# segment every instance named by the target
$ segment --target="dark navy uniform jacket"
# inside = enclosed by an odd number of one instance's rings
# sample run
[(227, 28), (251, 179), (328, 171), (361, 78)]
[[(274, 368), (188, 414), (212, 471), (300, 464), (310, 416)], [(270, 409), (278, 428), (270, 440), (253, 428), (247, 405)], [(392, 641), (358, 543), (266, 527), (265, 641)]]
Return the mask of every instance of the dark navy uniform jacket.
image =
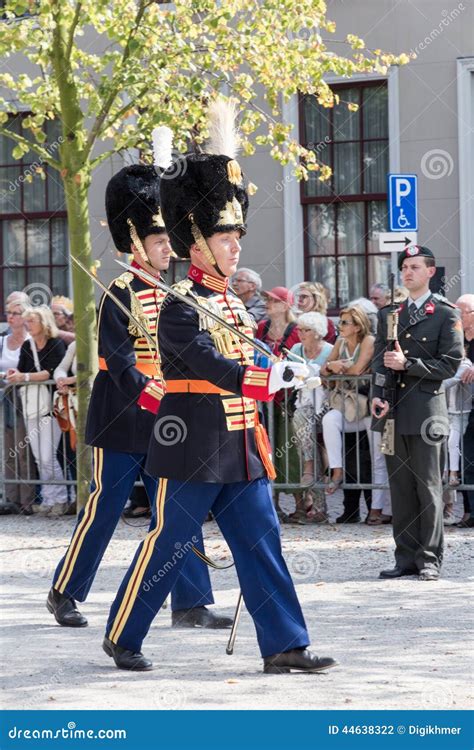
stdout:
[[(161, 307), (158, 331), (159, 347), (166, 393), (162, 401), (148, 450), (146, 470), (153, 476), (182, 480), (221, 483), (246, 481), (267, 475), (256, 445), (255, 426), (257, 418), (256, 399), (269, 400), (268, 383), (270, 370), (253, 367), (253, 347), (238, 342), (225, 329), (169, 295)], [(253, 324), (243, 304), (227, 286), (227, 280), (208, 275), (191, 265), (188, 279), (176, 285), (179, 290), (206, 304), (248, 335), (253, 336)], [(206, 384), (222, 389), (223, 393), (190, 392), (204, 390)]]
[[(100, 303), (98, 329), (98, 349), (100, 369), (94, 381), (87, 417), (86, 442), (91, 445), (121, 452), (146, 453), (160, 399), (163, 393), (161, 372), (156, 351), (151, 351), (147, 341), (131, 321), (110, 298), (104, 295)], [(113, 294), (147, 326), (150, 334), (155, 335), (158, 311), (165, 294), (130, 273), (124, 273), (109, 286)]]
[[(454, 306), (443, 298), (431, 295), (419, 309), (411, 314), (408, 310), (409, 299), (399, 307), (398, 341), (402, 350), (408, 360), (408, 368), (398, 375), (395, 410), (395, 429), (399, 434), (414, 435), (432, 430), (441, 435), (449, 435), (449, 425), (443, 380), (452, 377), (457, 370), (463, 355), (462, 328), (458, 312)], [(387, 317), (389, 306), (379, 310), (378, 326), (373, 364), (374, 377), (373, 384), (373, 396), (384, 399), (383, 382), (387, 369), (383, 363), (383, 356), (387, 346)], [(381, 431), (384, 420), (374, 420), (372, 428)]]

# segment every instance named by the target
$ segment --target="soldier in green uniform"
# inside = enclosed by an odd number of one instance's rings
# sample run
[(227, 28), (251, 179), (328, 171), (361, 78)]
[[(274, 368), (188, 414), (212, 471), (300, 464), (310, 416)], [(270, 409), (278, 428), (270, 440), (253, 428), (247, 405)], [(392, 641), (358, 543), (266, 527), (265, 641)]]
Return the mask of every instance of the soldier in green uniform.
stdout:
[(442, 453), (449, 427), (443, 380), (454, 376), (462, 357), (462, 328), (455, 305), (429, 291), (429, 282), (435, 273), (435, 259), (431, 249), (411, 244), (401, 253), (398, 263), (403, 283), (411, 295), (399, 308), (398, 340), (390, 352), (387, 346), (387, 307), (380, 310), (377, 339), (375, 345), (372, 414), (374, 418), (373, 429), (382, 432), (389, 408), (385, 395), (386, 376), (391, 369), (396, 375), (395, 401), (392, 405), (395, 425), (394, 455), (386, 455), (393, 510), (393, 529), (396, 546), (394, 569), (380, 571), (380, 577), (388, 579), (417, 574), (421, 580), (435, 580), (439, 578), (443, 555)]

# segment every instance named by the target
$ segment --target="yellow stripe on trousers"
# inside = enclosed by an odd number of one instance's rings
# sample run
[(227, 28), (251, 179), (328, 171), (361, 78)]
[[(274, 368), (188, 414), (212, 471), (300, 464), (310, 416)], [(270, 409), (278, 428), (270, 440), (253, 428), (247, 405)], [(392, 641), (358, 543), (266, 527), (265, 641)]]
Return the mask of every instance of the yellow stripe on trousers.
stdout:
[(71, 540), (60, 575), (59, 575), (54, 588), (63, 594), (71, 576), (78, 556), (86, 535), (94, 520), (96, 514), (98, 501), (102, 491), (103, 449), (94, 447), (93, 451), (94, 465), (94, 477), (95, 489), (90, 495), (84, 510), (84, 515)]
[(109, 638), (113, 643), (117, 643), (129, 617), (137, 596), (145, 571), (153, 553), (155, 543), (162, 530), (164, 521), (164, 506), (166, 495), (167, 483), (168, 479), (160, 479), (157, 490), (156, 501), (157, 524), (154, 530), (150, 531), (144, 539), (142, 549), (132, 572), (121, 604), (115, 617), (114, 624), (109, 634)]

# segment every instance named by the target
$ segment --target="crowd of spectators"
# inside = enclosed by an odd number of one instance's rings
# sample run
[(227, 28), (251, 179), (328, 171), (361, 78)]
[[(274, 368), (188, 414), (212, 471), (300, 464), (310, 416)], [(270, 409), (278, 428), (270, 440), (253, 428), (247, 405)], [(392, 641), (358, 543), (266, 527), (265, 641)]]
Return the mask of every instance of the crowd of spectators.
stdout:
[(68, 513), (75, 513), (75, 494), (73, 484), (66, 486), (65, 479), (75, 480), (74, 428), (76, 366), (74, 322), (72, 301), (65, 297), (53, 297), (50, 305), (33, 305), (25, 292), (15, 291), (7, 297), (5, 311), (7, 329), (0, 337), (0, 369), (2, 384), (5, 472), (5, 498), (2, 506), (3, 512), (18, 512), (28, 516), (35, 512), (52, 518)]
[[(328, 315), (328, 291), (319, 282), (302, 282), (293, 291), (281, 286), (262, 292), (262, 281), (256, 272), (248, 268), (237, 271), (231, 285), (255, 319), (257, 339), (265, 343), (274, 356), (308, 362), (322, 379), (322, 385), (314, 389), (303, 388), (291, 393), (283, 391), (276, 394), (273, 405), (273, 419), (269, 425), (278, 485), (294, 496), (295, 510), (288, 515), (280, 508), (279, 491), (275, 493), (276, 508), (282, 520), (291, 523), (328, 523), (330, 515), (331, 496), (342, 486), (344, 497), (344, 511), (336, 520), (339, 524), (360, 522), (360, 490), (351, 488), (350, 484), (368, 484), (376, 488), (363, 490), (367, 511), (365, 518), (367, 524), (376, 526), (392, 522), (391, 502), (385, 458), (381, 451), (381, 433), (372, 431), (369, 407), (371, 366), (374, 350), (378, 311), (390, 302), (390, 290), (385, 284), (373, 284), (367, 297), (353, 300), (341, 310), (336, 324)], [(464, 514), (458, 524), (454, 509), (459, 483), (473, 484), (474, 426), (472, 390), (474, 379), (474, 295), (468, 293), (458, 300), (466, 343), (465, 357), (455, 377), (445, 382), (451, 436), (446, 447), (445, 504), (444, 521), (446, 525), (470, 526), (474, 524), (474, 492), (464, 492)], [(397, 286), (394, 291), (394, 301), (400, 305), (407, 297), (409, 292)], [(464, 466), (459, 464), (464, 454)]]
[[(280, 509), (278, 491), (274, 497), (281, 520), (292, 523), (327, 523), (331, 515), (331, 496), (342, 487), (345, 508), (336, 523), (359, 523), (361, 491), (350, 486), (365, 484), (379, 487), (363, 491), (367, 511), (365, 521), (372, 526), (391, 522), (391, 503), (385, 459), (380, 449), (381, 434), (370, 429), (369, 405), (371, 365), (379, 310), (389, 303), (390, 291), (384, 284), (373, 284), (368, 297), (353, 300), (341, 310), (337, 322), (328, 316), (328, 291), (319, 282), (303, 282), (292, 290), (280, 286), (264, 292), (259, 274), (248, 268), (240, 268), (232, 280), (232, 287), (255, 320), (256, 335), (272, 356), (307, 362), (322, 379), (321, 387), (277, 392), (270, 413), (261, 405), (272, 436), (277, 485), (295, 498), (294, 512), (287, 514)], [(24, 291), (14, 291), (5, 302), (6, 329), (0, 336), (0, 379), (2, 384), (5, 493), (3, 508), (26, 515), (37, 512), (49, 517), (75, 512), (75, 419), (77, 412), (76, 385), (77, 362), (72, 301), (64, 296), (53, 297), (49, 306), (33, 306)], [(465, 355), (457, 374), (445, 383), (450, 427), (445, 466), (445, 523), (464, 527), (474, 525), (474, 492), (463, 492), (464, 513), (458, 524), (454, 511), (459, 483), (474, 484), (474, 418), (473, 414), (474, 360), (474, 294), (464, 294), (458, 301), (466, 344)], [(151, 513), (138, 488), (126, 515), (140, 517)], [(395, 301), (400, 303), (408, 296), (404, 288), (395, 288)]]

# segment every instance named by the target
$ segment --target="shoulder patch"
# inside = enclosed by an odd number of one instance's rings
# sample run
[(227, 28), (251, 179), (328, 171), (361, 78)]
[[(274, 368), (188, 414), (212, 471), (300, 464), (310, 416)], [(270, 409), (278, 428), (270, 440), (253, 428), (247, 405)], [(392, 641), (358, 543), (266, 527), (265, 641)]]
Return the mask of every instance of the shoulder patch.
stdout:
[(125, 289), (131, 282), (134, 278), (134, 275), (130, 272), (126, 271), (113, 282), (117, 287), (121, 289)]

